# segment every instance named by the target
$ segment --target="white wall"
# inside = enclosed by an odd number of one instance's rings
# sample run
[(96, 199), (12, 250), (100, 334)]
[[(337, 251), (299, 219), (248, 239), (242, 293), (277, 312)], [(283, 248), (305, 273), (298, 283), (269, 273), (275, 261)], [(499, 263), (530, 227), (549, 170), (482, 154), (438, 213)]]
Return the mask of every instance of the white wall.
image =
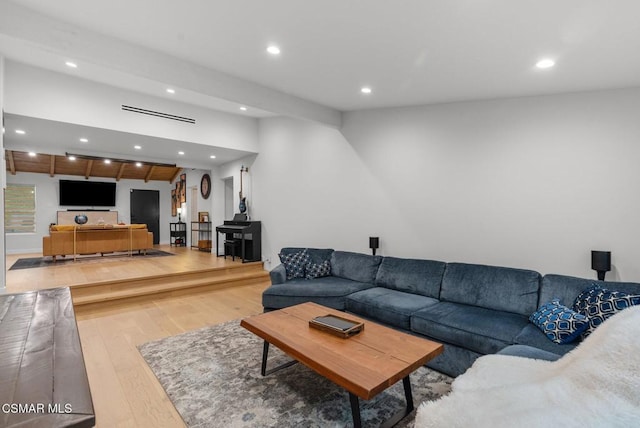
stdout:
[(614, 269), (606, 279), (640, 281), (640, 247), (637, 243), (640, 227), (637, 215), (640, 210), (640, 119), (640, 89), (634, 89), (366, 111), (345, 113), (342, 132), (306, 122), (281, 118), (260, 120), (260, 152), (252, 167), (254, 219), (264, 221), (263, 258), (275, 259), (280, 246), (311, 246), (368, 252), (368, 236), (381, 236), (381, 254), (530, 268), (545, 273), (557, 273), (596, 278), (590, 267), (590, 249), (612, 250)]
[[(125, 90), (102, 84), (13, 62), (7, 64), (6, 76), (11, 85), (7, 87), (5, 111), (14, 114), (114, 130), (131, 133), (253, 152), (257, 151), (257, 119), (225, 113)], [(131, 113), (120, 110), (123, 104), (159, 111), (166, 111), (183, 116), (196, 118), (196, 125), (176, 121), (164, 120)]]
[[(82, 177), (58, 175), (53, 178), (46, 174), (26, 173), (18, 173), (14, 175), (7, 175), (7, 182), (11, 184), (30, 184), (36, 186), (36, 234), (5, 234), (6, 252), (10, 254), (17, 253), (42, 252), (42, 237), (48, 235), (49, 224), (57, 222), (57, 211), (78, 208), (58, 205), (59, 199), (58, 183), (60, 179), (82, 180)], [(168, 182), (154, 181), (145, 182), (141, 180), (120, 180), (116, 185), (116, 207), (110, 209), (118, 212), (118, 220), (126, 223), (130, 222), (130, 189), (151, 190), (158, 190), (160, 198), (160, 243), (169, 244), (169, 223), (174, 220), (171, 216), (171, 203), (170, 198), (171, 186)], [(95, 177), (91, 181), (114, 181)]]

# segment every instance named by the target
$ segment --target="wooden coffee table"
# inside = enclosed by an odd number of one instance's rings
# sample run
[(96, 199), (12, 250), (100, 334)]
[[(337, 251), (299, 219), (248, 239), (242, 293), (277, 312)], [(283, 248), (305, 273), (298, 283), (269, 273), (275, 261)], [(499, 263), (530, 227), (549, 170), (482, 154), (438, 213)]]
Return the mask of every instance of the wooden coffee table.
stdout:
[[(306, 303), (271, 312), (265, 313), (243, 319), (241, 325), (264, 340), (262, 367), (262, 375), (266, 375), (295, 363), (300, 362), (348, 391), (351, 405), (354, 427), (361, 427), (359, 398), (369, 400), (402, 379), (407, 403), (406, 408), (387, 422), (393, 425), (414, 410), (409, 374), (443, 352), (443, 345), (391, 329), (363, 319), (313, 303)], [(354, 336), (344, 339), (314, 328), (309, 327), (308, 320), (321, 315), (333, 314), (365, 323), (364, 331)], [(270, 370), (266, 369), (269, 344), (274, 345), (296, 360)]]

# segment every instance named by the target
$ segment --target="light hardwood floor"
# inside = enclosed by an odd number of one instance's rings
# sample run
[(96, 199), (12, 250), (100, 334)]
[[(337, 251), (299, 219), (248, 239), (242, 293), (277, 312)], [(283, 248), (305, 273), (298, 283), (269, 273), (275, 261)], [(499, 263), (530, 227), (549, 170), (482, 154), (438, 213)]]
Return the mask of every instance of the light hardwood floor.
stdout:
[[(153, 374), (140, 355), (136, 346), (149, 341), (178, 334), (202, 327), (237, 319), (262, 312), (261, 293), (269, 285), (266, 283), (236, 287), (177, 297), (151, 298), (142, 302), (130, 303), (113, 303), (97, 308), (76, 310), (76, 316), (96, 414), (97, 427), (183, 427), (183, 422)], [(123, 275), (138, 276), (145, 272), (156, 275), (160, 273), (192, 268), (197, 269), (209, 264), (233, 263), (213, 255), (192, 250), (171, 248), (178, 256), (148, 259), (151, 263), (112, 260), (102, 263), (54, 267), (55, 272), (46, 272), (50, 268), (41, 268), (7, 272), (7, 291), (14, 292), (108, 279)], [(6, 263), (9, 268), (17, 256), (9, 256)]]
[(17, 259), (28, 257), (41, 257), (41, 254), (31, 254), (7, 255), (6, 260), (7, 271), (6, 276), (7, 291), (12, 292), (31, 291), (31, 290), (97, 282), (103, 280), (125, 279), (189, 271), (211, 267), (224, 266), (232, 263), (240, 263), (237, 258), (235, 262), (228, 258), (217, 257), (213, 254), (199, 251), (185, 247), (175, 247), (166, 245), (154, 246), (154, 248), (174, 253), (177, 256), (147, 258), (140, 260), (135, 257), (107, 255), (103, 257), (97, 256), (91, 256), (89, 261), (69, 262), (61, 263), (43, 268), (8, 270)]

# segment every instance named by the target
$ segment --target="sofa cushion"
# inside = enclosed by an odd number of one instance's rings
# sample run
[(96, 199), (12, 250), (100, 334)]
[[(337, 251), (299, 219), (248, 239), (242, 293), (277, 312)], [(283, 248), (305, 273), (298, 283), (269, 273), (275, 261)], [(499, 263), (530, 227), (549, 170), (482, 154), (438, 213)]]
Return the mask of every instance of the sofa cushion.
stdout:
[(554, 361), (558, 360), (562, 356), (557, 354), (536, 348), (530, 346), (524, 345), (511, 345), (503, 349), (498, 352), (499, 355), (505, 355), (521, 357), (530, 358), (548, 361)]
[(547, 274), (543, 277), (540, 292), (539, 304), (545, 303), (557, 297), (562, 304), (571, 308), (577, 296), (584, 290), (594, 285), (598, 285), (603, 288), (607, 288), (611, 290), (621, 291), (630, 294), (640, 294), (640, 283), (614, 282), (599, 281), (562, 275)]
[(309, 279), (313, 279), (317, 278), (324, 277), (331, 275), (331, 266), (329, 260), (325, 260), (321, 263), (313, 263), (309, 262), (306, 267), (306, 271), (305, 278), (309, 280)]
[(407, 330), (410, 330), (410, 320), (411, 314), (425, 307), (438, 303), (436, 299), (424, 296), (402, 292), (381, 287), (377, 287), (360, 291), (346, 297), (346, 307), (347, 311), (372, 319), (377, 320), (389, 325)]
[(574, 303), (574, 308), (588, 318), (588, 327), (583, 335), (583, 339), (590, 335), (593, 331), (607, 319), (616, 313), (631, 306), (640, 305), (640, 295), (636, 294), (629, 294), (619, 291), (611, 291), (596, 285), (582, 292), (576, 299)]
[(412, 259), (405, 259), (390, 257), (384, 257), (377, 272), (375, 282), (376, 286), (387, 288), (409, 293), (417, 294), (438, 299), (446, 263), (437, 261)]
[(441, 340), (483, 354), (492, 354), (513, 343), (516, 336), (528, 323), (527, 317), (517, 314), (450, 302), (441, 302), (414, 313), (411, 317), (411, 331), (422, 334), (437, 340)]
[(440, 300), (459, 303), (518, 314), (528, 317), (532, 313), (538, 308), (538, 293), (540, 282), (540, 274), (535, 271), (502, 267), (456, 263), (447, 263), (441, 287)]
[(576, 341), (566, 344), (557, 344), (549, 340), (541, 330), (532, 324), (527, 324), (515, 338), (514, 343), (516, 344), (525, 345), (537, 348), (560, 355), (563, 355), (572, 350), (580, 343), (580, 341)]
[(434, 369), (452, 377), (456, 377), (462, 374), (473, 364), (475, 360), (483, 355), (479, 353), (471, 351), (465, 348), (446, 343), (443, 343), (445, 351), (427, 363), (427, 367)]
[(304, 278), (305, 274), (306, 267), (309, 262), (309, 256), (305, 249), (299, 252), (287, 254), (279, 254), (280, 259), (285, 268), (287, 281), (296, 278)]
[(280, 284), (275, 284), (266, 289), (262, 295), (262, 304), (265, 309), (278, 309), (306, 302), (313, 302), (339, 310), (345, 310), (345, 299), (349, 294), (369, 288), (373, 287), (373, 284), (357, 282), (331, 276), (311, 280), (301, 279), (296, 279)]
[(283, 247), (280, 252), (280, 254), (286, 254), (284, 255), (295, 253), (306, 250), (309, 256), (311, 263), (319, 264), (326, 260), (330, 260), (332, 254), (334, 250), (330, 249), (306, 248), (298, 247)]
[(360, 282), (370, 283), (373, 285), (382, 257), (342, 251), (334, 251), (331, 256), (331, 271), (333, 276)]
[(530, 316), (529, 320), (541, 330), (551, 341), (559, 344), (570, 343), (578, 338), (582, 332), (586, 330), (589, 325), (587, 317), (561, 304), (555, 299), (548, 303), (544, 304), (535, 312)]
[(598, 284), (593, 284), (593, 285), (582, 291), (576, 298), (573, 303), (573, 309), (578, 312), (581, 313), (585, 313), (588, 307), (595, 302), (595, 298), (598, 292), (603, 288)]

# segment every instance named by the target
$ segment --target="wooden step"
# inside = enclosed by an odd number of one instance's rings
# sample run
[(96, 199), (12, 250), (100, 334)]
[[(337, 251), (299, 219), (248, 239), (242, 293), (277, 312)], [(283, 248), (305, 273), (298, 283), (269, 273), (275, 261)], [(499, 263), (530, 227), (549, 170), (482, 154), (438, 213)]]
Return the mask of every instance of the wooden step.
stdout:
[(229, 287), (269, 282), (269, 273), (264, 270), (262, 262), (255, 262), (228, 266), (181, 272), (120, 280), (101, 281), (96, 283), (75, 285), (71, 287), (71, 291), (74, 307), (97, 304), (99, 303), (138, 298), (142, 296), (152, 296), (156, 297), (166, 294), (175, 295), (193, 293)]

